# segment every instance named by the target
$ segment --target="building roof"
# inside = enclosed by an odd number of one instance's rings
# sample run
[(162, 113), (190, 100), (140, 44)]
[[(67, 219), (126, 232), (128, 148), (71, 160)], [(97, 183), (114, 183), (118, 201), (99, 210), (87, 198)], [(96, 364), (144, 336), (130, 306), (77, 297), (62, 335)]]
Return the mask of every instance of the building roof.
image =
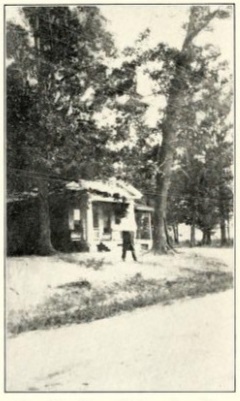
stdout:
[(141, 204), (135, 204), (135, 210), (144, 211), (154, 212), (154, 208), (153, 207)]
[(80, 180), (77, 182), (71, 182), (66, 185), (67, 189), (75, 191), (80, 191), (84, 190), (96, 192), (102, 194), (106, 193), (110, 196), (118, 195), (127, 199), (141, 199), (143, 194), (130, 184), (125, 182), (122, 180), (117, 180), (113, 178), (105, 181), (97, 180), (98, 181)]
[[(99, 180), (95, 181), (87, 180), (80, 180), (77, 182), (73, 181), (66, 184), (66, 189), (73, 191), (87, 191), (95, 193), (100, 194), (106, 195), (112, 197), (118, 196), (130, 200), (140, 200), (143, 194), (130, 184), (122, 180), (116, 180), (114, 177), (105, 181)], [(7, 203), (14, 202), (25, 201), (38, 196), (38, 191), (39, 190), (35, 189), (31, 191), (20, 192), (7, 195)]]

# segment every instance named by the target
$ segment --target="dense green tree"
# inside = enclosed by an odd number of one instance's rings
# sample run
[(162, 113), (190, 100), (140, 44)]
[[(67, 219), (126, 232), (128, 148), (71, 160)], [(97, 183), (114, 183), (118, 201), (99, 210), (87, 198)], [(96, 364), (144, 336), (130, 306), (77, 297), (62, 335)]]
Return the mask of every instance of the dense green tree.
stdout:
[[(217, 101), (226, 83), (217, 73), (219, 66), (211, 68), (219, 54), (210, 46), (203, 48), (193, 44), (194, 39), (205, 29), (214, 18), (225, 18), (229, 15), (223, 6), (213, 11), (207, 6), (192, 6), (186, 30), (186, 36), (181, 50), (173, 49), (161, 43), (156, 48), (145, 52), (140, 49), (149, 31), (140, 36), (136, 48), (124, 51), (128, 58), (119, 68), (110, 68), (107, 58), (115, 54), (111, 38), (104, 28), (104, 20), (96, 7), (25, 7), (23, 11), (26, 22), (26, 29), (9, 23), (7, 47), (8, 56), (12, 61), (7, 73), (8, 121), (8, 185), (18, 187), (20, 180), (13, 180), (12, 168), (28, 170), (39, 188), (40, 209), (42, 223), (39, 249), (40, 253), (49, 253), (51, 248), (47, 196), (52, 175), (68, 178), (78, 177), (95, 178), (115, 172), (113, 161), (119, 162), (118, 174), (129, 179), (144, 192), (147, 201), (155, 204), (154, 251), (159, 253), (167, 251), (166, 222), (174, 226), (183, 221), (194, 226), (209, 231), (223, 214), (222, 231), (224, 237), (224, 225), (231, 209), (230, 192), (231, 145), (225, 154), (227, 126), (221, 131), (222, 122), (226, 117), (226, 103)], [(155, 84), (156, 101), (164, 96), (167, 104), (155, 129), (150, 129), (144, 122), (144, 115), (147, 105), (137, 92), (138, 68), (144, 68)], [(104, 108), (115, 113), (115, 122), (100, 128), (96, 120), (96, 113), (100, 113)], [(223, 153), (221, 160), (226, 162), (221, 164), (217, 157), (220, 147)], [(205, 115), (199, 124), (197, 117), (199, 110)], [(117, 145), (122, 142), (119, 152)], [(123, 96), (128, 98), (123, 102)]]
[[(155, 140), (152, 145), (147, 141), (152, 133), (150, 129), (138, 127), (137, 132), (139, 139), (136, 143), (136, 148), (126, 151), (131, 155), (130, 170), (132, 165), (136, 166), (135, 182), (139, 182), (139, 173), (145, 178), (144, 189), (152, 194), (155, 201), (154, 234), (154, 251), (158, 253), (167, 251), (168, 247), (166, 236), (166, 218), (169, 223), (186, 221), (192, 225), (192, 242), (194, 242), (194, 227), (201, 224), (197, 213), (205, 214), (203, 221), (208, 221), (212, 215), (211, 227), (216, 220), (215, 205), (206, 203), (207, 196), (202, 197), (202, 212), (198, 203), (200, 184), (204, 195), (204, 185), (207, 185), (204, 172), (207, 167), (200, 161), (209, 145), (214, 130), (219, 122), (214, 114), (223, 113), (224, 119), (229, 111), (229, 104), (224, 112), (225, 105), (218, 100), (229, 81), (218, 73), (226, 68), (226, 63), (217, 63), (219, 53), (210, 44), (204, 47), (196, 46), (193, 42), (199, 33), (206, 29), (214, 18), (226, 18), (229, 14), (223, 7), (212, 12), (210, 7), (200, 6), (191, 7), (189, 21), (186, 25), (186, 36), (181, 50), (173, 49), (161, 42), (156, 48), (141, 53), (138, 49), (127, 49), (127, 55), (135, 55), (135, 63), (139, 66), (145, 66), (146, 71), (155, 84), (155, 101), (164, 97), (166, 101), (166, 107), (161, 107), (161, 116), (154, 132)], [(173, 176), (174, 181), (170, 190), (172, 172), (179, 161), (178, 151), (183, 154), (181, 171)], [(204, 114), (208, 109), (208, 115), (205, 120), (209, 126), (204, 128), (204, 124), (199, 124), (197, 116), (200, 111)], [(209, 186), (211, 181), (209, 171), (207, 175)], [(204, 175), (201, 179), (200, 172)], [(183, 184), (181, 189), (181, 179)]]
[(224, 118), (217, 113), (222, 102), (218, 99), (214, 106), (215, 117), (212, 113), (213, 109), (205, 117), (198, 126), (197, 132), (189, 132), (187, 136), (190, 141), (178, 158), (178, 165), (177, 170), (173, 172), (171, 185), (169, 193), (168, 212), (168, 220), (177, 223), (183, 222), (191, 226), (191, 245), (195, 246), (195, 227), (201, 229), (203, 233), (203, 244), (211, 244), (211, 234), (218, 224), (221, 226), (221, 242), (223, 246), (226, 242), (226, 223), (229, 219), (232, 209), (233, 196), (232, 195), (232, 161), (233, 153), (231, 135), (231, 127), (224, 122), (229, 110), (224, 101), (225, 106), (223, 114)]
[(214, 58), (215, 55), (210, 48), (206, 57), (206, 50), (194, 45), (194, 40), (203, 30), (207, 29), (211, 21), (215, 18), (225, 18), (229, 16), (228, 11), (221, 8), (211, 11), (210, 6), (192, 6), (190, 12), (189, 21), (186, 25), (186, 35), (181, 50), (172, 49), (163, 44), (159, 44), (156, 49), (150, 50), (146, 56), (146, 61), (159, 61), (160, 68), (149, 71), (151, 77), (157, 84), (157, 93), (165, 95), (167, 102), (164, 112), (164, 116), (158, 127), (162, 135), (162, 143), (159, 147), (156, 180), (156, 193), (154, 227), (154, 251), (158, 253), (166, 252), (167, 248), (165, 232), (165, 223), (167, 208), (168, 193), (171, 181), (171, 172), (175, 157), (176, 144), (178, 132), (185, 127), (190, 127), (194, 124), (197, 108), (194, 104), (193, 99), (197, 92), (200, 91), (202, 83), (207, 74), (209, 59)]
[(107, 58), (115, 54), (111, 37), (104, 28), (104, 19), (97, 7), (24, 7), (22, 11), (25, 22), (25, 28), (11, 23), (7, 25), (7, 57), (11, 62), (7, 70), (7, 107), (8, 183), (10, 187), (16, 185), (22, 170), (28, 171), (24, 181), (34, 181), (34, 185), (38, 187), (39, 198), (40, 227), (38, 252), (45, 255), (53, 252), (50, 236), (48, 201), (49, 185), (53, 183), (51, 176), (66, 177), (77, 177), (80, 172), (87, 177), (96, 175), (100, 172), (109, 173), (110, 165), (106, 145), (110, 132), (99, 128), (94, 118), (94, 113), (102, 108), (107, 99), (98, 95), (107, 80)]
[[(211, 100), (212, 107), (214, 111), (214, 102), (221, 92), (225, 83), (223, 77), (219, 81), (219, 87), (216, 91), (215, 83), (219, 66), (212, 68), (220, 54), (211, 46), (202, 47), (194, 45), (194, 39), (203, 31), (208, 28), (211, 21), (216, 18), (226, 18), (230, 15), (227, 7), (221, 7), (214, 10), (208, 6), (193, 6), (190, 10), (189, 22), (185, 25), (186, 35), (181, 50), (173, 49), (161, 42), (156, 48), (145, 51), (140, 50), (142, 45), (149, 32), (145, 32), (139, 39), (137, 47), (126, 49), (126, 54), (133, 59), (136, 66), (143, 68), (155, 84), (154, 90), (156, 102), (162, 103), (161, 100), (164, 96), (166, 103), (166, 107), (162, 106), (159, 121), (154, 132), (155, 140), (151, 145), (148, 141), (151, 129), (143, 129), (140, 125), (136, 128), (139, 139), (135, 144), (136, 148), (125, 150), (125, 155), (131, 155), (130, 170), (132, 165), (136, 166), (135, 182), (139, 182), (139, 174), (145, 178), (145, 184), (141, 185), (153, 196), (155, 204), (154, 229), (154, 251), (158, 253), (166, 252), (168, 248), (166, 233), (166, 217), (171, 223), (176, 219), (185, 220), (184, 213), (188, 210), (183, 202), (178, 209), (174, 218), (170, 215), (171, 203), (180, 206), (169, 191), (172, 173), (179, 149), (190, 149), (192, 141), (191, 135), (199, 137), (199, 141), (204, 144), (205, 137), (199, 131), (199, 125), (197, 121), (197, 114), (199, 110), (205, 111), (203, 105), (207, 106), (209, 96)], [(189, 185), (188, 197), (193, 199), (193, 209), (187, 217), (189, 222), (195, 219), (197, 205), (196, 200), (198, 196), (194, 192), (193, 187)], [(197, 157), (199, 144), (195, 141), (196, 154), (190, 152), (188, 156), (195, 164), (193, 168), (198, 170), (201, 164)], [(205, 215), (210, 216), (209, 207), (205, 208)], [(169, 212), (167, 217), (167, 207), (169, 201)], [(212, 118), (212, 130), (215, 122)], [(200, 190), (196, 182), (197, 187), (196, 191)], [(224, 68), (224, 63), (219, 68)]]

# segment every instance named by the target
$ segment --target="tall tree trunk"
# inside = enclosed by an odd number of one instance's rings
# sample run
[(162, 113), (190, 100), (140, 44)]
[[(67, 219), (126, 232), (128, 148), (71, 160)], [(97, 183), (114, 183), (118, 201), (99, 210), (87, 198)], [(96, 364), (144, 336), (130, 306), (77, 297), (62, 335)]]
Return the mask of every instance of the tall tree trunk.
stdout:
[(193, 224), (191, 225), (190, 238), (190, 246), (193, 247), (196, 245), (195, 232), (195, 224)]
[(227, 244), (226, 228), (226, 222), (224, 218), (221, 218), (220, 226), (221, 234), (221, 246), (223, 246)]
[(203, 230), (202, 245), (211, 245), (211, 230), (206, 228), (204, 229)]
[(211, 230), (208, 229), (206, 233), (206, 243), (207, 245), (211, 245), (211, 241), (212, 243), (211, 238)]
[(177, 86), (176, 80), (173, 79), (170, 91), (170, 94), (168, 104), (166, 111), (166, 117), (164, 122), (162, 125), (162, 133), (163, 137), (161, 146), (159, 150), (158, 161), (158, 165), (159, 171), (156, 177), (156, 188), (157, 194), (155, 200), (155, 213), (154, 226), (153, 247), (153, 251), (160, 254), (167, 252), (169, 248), (167, 242), (164, 226), (164, 221), (166, 217), (168, 192), (171, 181), (171, 168), (174, 160), (175, 142), (177, 129), (175, 123), (177, 111), (180, 106), (180, 91), (181, 85)]
[(228, 215), (227, 224), (227, 240), (230, 245), (231, 234), (230, 236), (230, 219)]
[(38, 182), (39, 194), (39, 236), (37, 253), (41, 255), (50, 255), (56, 253), (52, 245), (51, 240), (50, 219), (49, 214), (48, 191), (48, 181), (44, 178), (39, 178)]
[(174, 158), (175, 145), (176, 137), (179, 126), (179, 116), (182, 105), (183, 92), (187, 88), (186, 81), (186, 72), (190, 63), (193, 61), (191, 49), (193, 40), (202, 30), (206, 28), (211, 20), (217, 15), (217, 11), (209, 12), (203, 17), (200, 12), (199, 18), (196, 18), (196, 9), (192, 9), (190, 15), (188, 27), (181, 51), (180, 51), (176, 60), (176, 70), (170, 84), (169, 93), (165, 115), (162, 125), (162, 142), (159, 154), (157, 159), (158, 167), (158, 172), (156, 178), (156, 187), (157, 195), (155, 199), (155, 213), (154, 226), (153, 249), (154, 253), (167, 253), (168, 247), (164, 227), (164, 220), (166, 216), (168, 190), (170, 185), (171, 175), (171, 169)]
[(164, 222), (166, 213), (164, 205), (159, 198), (159, 196), (156, 197), (155, 208), (154, 220), (153, 241), (153, 249), (154, 253), (166, 253), (168, 249), (167, 240), (165, 232)]
[[(43, 176), (38, 178), (39, 202), (39, 231), (38, 248), (37, 250), (40, 255), (50, 255), (56, 252), (55, 251), (52, 245), (51, 241), (50, 218), (49, 214), (48, 191), (48, 180)], [(45, 101), (45, 79), (42, 68), (41, 63), (41, 59), (40, 55), (42, 43), (41, 43), (39, 35), (39, 28), (40, 22), (39, 17), (40, 16), (36, 15), (35, 20), (35, 31), (34, 40), (35, 48), (37, 55), (37, 67), (38, 85), (39, 107), (40, 110), (46, 106)], [(46, 166), (40, 162), (37, 169), (44, 175), (46, 172)], [(42, 133), (44, 136), (45, 141), (47, 144), (47, 139), (45, 126), (43, 125)], [(46, 161), (47, 159), (47, 150), (46, 153)]]
[[(173, 154), (167, 159), (162, 151), (163, 156), (162, 159), (164, 164), (161, 175), (159, 172), (157, 175), (157, 194), (155, 202), (154, 226), (153, 239), (153, 249), (154, 253), (165, 253), (169, 250), (169, 246), (167, 242), (165, 227), (165, 220), (167, 208), (167, 201), (168, 191), (170, 184), (170, 179), (171, 173), (170, 175)], [(165, 159), (165, 165), (164, 163)]]
[(177, 223), (176, 225), (176, 234), (177, 244), (179, 244), (179, 227)]
[(178, 229), (178, 224), (173, 224), (172, 227), (174, 236), (174, 240), (175, 244), (179, 244), (179, 240)]
[(174, 251), (175, 251), (173, 245), (173, 239), (169, 233), (168, 226), (166, 221), (164, 218), (164, 224), (165, 232), (166, 240), (168, 248), (169, 249), (173, 250)]
[(225, 214), (224, 199), (224, 192), (222, 187), (220, 185), (219, 187), (219, 203), (218, 208), (219, 206), (220, 222), (221, 241), (221, 246), (223, 246), (227, 244), (226, 229), (226, 222), (225, 218), (226, 212)]

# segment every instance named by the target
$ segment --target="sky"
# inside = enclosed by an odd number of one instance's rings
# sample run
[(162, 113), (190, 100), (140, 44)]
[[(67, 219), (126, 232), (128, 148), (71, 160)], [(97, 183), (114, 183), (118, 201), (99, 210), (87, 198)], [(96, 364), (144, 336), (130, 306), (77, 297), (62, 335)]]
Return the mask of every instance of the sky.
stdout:
[[(148, 41), (150, 47), (156, 46), (160, 42), (164, 42), (173, 47), (181, 49), (185, 35), (183, 26), (188, 20), (190, 6), (180, 5), (127, 5), (114, 6), (108, 5), (99, 7), (106, 18), (108, 29), (112, 32), (117, 47), (121, 50), (128, 46), (133, 45), (139, 34), (147, 28), (151, 29), (151, 33)], [(220, 50), (221, 54), (219, 61), (227, 60), (229, 64), (229, 68), (232, 73), (233, 66), (233, 17), (223, 20), (216, 19), (211, 23), (212, 31), (201, 33), (195, 41), (196, 45), (205, 45), (210, 43)], [(164, 99), (157, 101), (150, 96), (143, 100), (150, 104), (147, 113), (147, 118), (146, 120), (149, 125), (154, 127), (159, 117), (159, 108), (164, 106)], [(138, 86), (138, 90), (141, 95), (145, 96), (152, 92), (152, 88), (146, 76), (142, 76)]]
[[(105, 5), (99, 7), (106, 18), (108, 28), (113, 34), (117, 47), (122, 50), (124, 47), (133, 45), (139, 33), (143, 32), (146, 28), (150, 28), (151, 32), (149, 43), (152, 46), (160, 42), (164, 42), (175, 47), (180, 48), (182, 44), (184, 36), (184, 31), (181, 26), (188, 21), (189, 6), (181, 5)], [(220, 49), (224, 59), (227, 59), (231, 64), (233, 61), (233, 20), (231, 18), (224, 20), (216, 20), (210, 25), (214, 28), (212, 32), (205, 32), (200, 34), (196, 44), (201, 44), (212, 43)], [(19, 14), (19, 7), (15, 6), (6, 6), (6, 17), (16, 22), (21, 23), (21, 17)]]
[[(187, 22), (189, 11), (189, 6), (179, 5), (138, 5), (128, 6), (130, 5), (112, 6), (99, 6), (103, 14), (108, 20), (108, 27), (113, 32), (116, 43), (120, 49), (133, 44), (138, 35), (147, 28), (151, 29), (150, 44), (155, 45), (160, 42), (164, 42), (174, 47), (180, 49), (183, 42), (185, 32), (182, 28), (183, 24)], [(224, 20), (215, 20), (211, 25), (213, 28), (213, 32), (205, 32), (200, 34), (196, 44), (201, 44), (212, 43), (219, 48), (223, 56), (232, 64), (233, 58), (233, 23), (232, 18)]]
[[(188, 21), (189, 10), (189, 6), (183, 5), (125, 5), (109, 5), (99, 6), (103, 15), (107, 20), (107, 28), (113, 35), (116, 46), (120, 51), (128, 46), (132, 46), (140, 33), (149, 28), (151, 32), (148, 41), (150, 48), (156, 45), (160, 42), (164, 42), (173, 47), (180, 49), (184, 39), (185, 32), (182, 25)], [(228, 60), (230, 70), (232, 73), (233, 65), (233, 17), (223, 20), (215, 19), (211, 24), (213, 30), (210, 32), (202, 32), (194, 42), (198, 45), (203, 45), (210, 43), (219, 49), (221, 53), (219, 60)], [(147, 96), (144, 100), (150, 105), (147, 114), (146, 120), (149, 125), (154, 126), (158, 118), (159, 103), (152, 97)], [(141, 95), (145, 96), (151, 94), (153, 88), (146, 76), (142, 75), (139, 81), (138, 90)], [(6, 7), (6, 18), (21, 24), (21, 17), (19, 14), (19, 7)], [(164, 99), (161, 104), (164, 106)]]

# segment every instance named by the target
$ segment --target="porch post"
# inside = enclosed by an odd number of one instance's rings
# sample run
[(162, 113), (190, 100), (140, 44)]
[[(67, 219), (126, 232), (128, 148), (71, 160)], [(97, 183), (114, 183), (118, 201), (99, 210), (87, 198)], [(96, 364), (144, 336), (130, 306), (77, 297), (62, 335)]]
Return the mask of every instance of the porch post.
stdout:
[(153, 238), (152, 231), (152, 226), (151, 222), (152, 224), (151, 219), (151, 212), (149, 212), (149, 228), (150, 240), (151, 242)]
[[(134, 200), (130, 200), (132, 201), (129, 201), (129, 208), (128, 210), (129, 214), (129, 218), (130, 228), (129, 226), (130, 231), (134, 231), (135, 237), (136, 237), (137, 230), (137, 226), (135, 216), (134, 204)], [(132, 226), (131, 224), (132, 222)]]
[(86, 219), (87, 237), (87, 243), (89, 247), (89, 251), (92, 251), (93, 249), (94, 236), (93, 221), (93, 211), (92, 204), (92, 200), (89, 196), (86, 212)]

